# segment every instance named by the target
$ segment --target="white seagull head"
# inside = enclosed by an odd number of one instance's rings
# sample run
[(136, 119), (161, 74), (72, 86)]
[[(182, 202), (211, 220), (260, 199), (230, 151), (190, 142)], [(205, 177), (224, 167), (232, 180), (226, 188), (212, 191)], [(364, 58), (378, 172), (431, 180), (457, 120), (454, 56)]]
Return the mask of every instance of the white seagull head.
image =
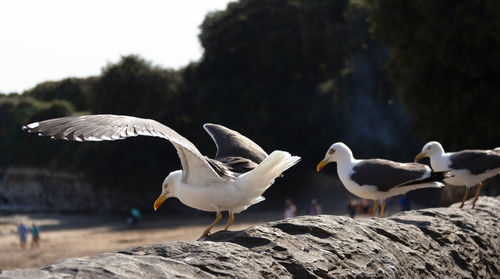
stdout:
[(431, 158), (431, 159), (435, 156), (441, 156), (444, 154), (444, 150), (440, 143), (436, 141), (431, 141), (424, 145), (421, 152), (415, 157), (415, 162), (419, 162), (422, 158), (427, 157)]
[(327, 164), (331, 162), (337, 162), (340, 160), (347, 158), (352, 158), (352, 152), (348, 146), (341, 142), (337, 142), (333, 144), (332, 144), (326, 153), (324, 158), (317, 166), (317, 170), (318, 172)]
[(178, 171), (171, 172), (165, 179), (162, 185), (162, 191), (160, 195), (156, 200), (154, 204), (154, 210), (157, 210), (165, 200), (171, 197), (175, 197), (177, 187), (180, 183), (182, 178), (182, 171), (180, 170), (176, 170)]

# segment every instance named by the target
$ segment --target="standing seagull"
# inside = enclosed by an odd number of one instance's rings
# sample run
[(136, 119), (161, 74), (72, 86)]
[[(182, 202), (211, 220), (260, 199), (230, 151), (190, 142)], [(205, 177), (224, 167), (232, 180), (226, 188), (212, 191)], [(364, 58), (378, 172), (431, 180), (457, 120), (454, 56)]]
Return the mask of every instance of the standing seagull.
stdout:
[(439, 142), (435, 141), (431, 141), (424, 146), (421, 152), (415, 158), (415, 163), (425, 157), (429, 157), (431, 166), (434, 171), (440, 171), (451, 170), (453, 177), (445, 179), (445, 182), (455, 186), (466, 185), (466, 191), (460, 207), (462, 208), (471, 188), (477, 184), (478, 188), (471, 207), (474, 208), (482, 187), (482, 181), (490, 177), (494, 176), (500, 172), (500, 154), (499, 150), (464, 150), (456, 152), (451, 152), (445, 153), (443, 148)]
[(205, 124), (204, 128), (213, 139), (217, 147), (217, 153), (214, 160), (203, 156), (192, 143), (170, 128), (154, 120), (118, 115), (88, 115), (59, 118), (33, 123), (22, 127), (29, 132), (58, 139), (63, 139), (71, 141), (95, 141), (118, 140), (141, 135), (146, 136), (160, 137), (169, 141), (176, 149), (182, 165), (182, 170), (173, 171), (164, 180), (161, 194), (154, 204), (155, 211), (167, 198), (176, 197), (185, 205), (204, 211), (217, 212), (216, 220), (204, 231), (200, 238), (206, 237), (210, 231), (222, 218), (221, 211), (229, 211), (229, 217), (225, 230), (229, 228), (234, 219), (233, 213), (239, 213), (246, 209), (250, 206), (264, 200), (263, 192), (273, 184), (275, 178), (298, 162), (301, 158), (282, 151), (274, 151), (268, 156), (264, 150), (248, 138), (234, 131), (220, 125), (210, 124)]
[(448, 176), (447, 172), (432, 172), (428, 166), (422, 164), (412, 163), (402, 163), (381, 159), (373, 159), (359, 160), (354, 158), (352, 153), (348, 146), (341, 142), (337, 142), (332, 145), (327, 152), (324, 159), (317, 166), (318, 173), (325, 165), (331, 162), (337, 162), (337, 172), (340, 179), (349, 192), (361, 198), (374, 200), (374, 210), (373, 215), (375, 216), (378, 208), (378, 204), (377, 200), (382, 200), (380, 215), (382, 218), (384, 211), (386, 198), (406, 193), (412, 190), (432, 187), (437, 188), (445, 186), (439, 182)]

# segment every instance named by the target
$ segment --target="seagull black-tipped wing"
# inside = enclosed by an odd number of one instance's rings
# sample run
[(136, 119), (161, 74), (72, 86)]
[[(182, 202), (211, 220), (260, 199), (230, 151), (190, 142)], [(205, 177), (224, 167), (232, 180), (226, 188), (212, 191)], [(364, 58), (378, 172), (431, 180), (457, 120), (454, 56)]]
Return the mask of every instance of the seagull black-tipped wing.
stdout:
[(73, 116), (47, 120), (33, 123), (23, 126), (23, 130), (43, 136), (49, 136), (56, 139), (63, 139), (71, 141), (100, 141), (121, 140), (129, 137), (142, 136), (148, 136), (164, 138), (171, 142), (177, 150), (183, 169), (183, 179), (186, 183), (207, 182), (207, 179), (221, 180), (221, 177), (215, 172), (206, 159), (191, 142), (170, 128), (154, 120), (120, 115), (88, 115), (84, 116)]
[(211, 137), (217, 146), (217, 151), (215, 159), (223, 163), (231, 171), (241, 174), (249, 171), (253, 169), (265, 159), (268, 155), (261, 147), (248, 138), (235, 131), (221, 125), (206, 123), (203, 127)]
[(206, 123), (203, 127), (212, 138), (217, 147), (217, 153), (215, 157), (217, 159), (228, 157), (241, 157), (249, 159), (258, 164), (264, 160), (268, 155), (261, 147), (248, 138), (235, 131), (221, 125)]
[(500, 154), (499, 150), (465, 150), (456, 152), (450, 156), (450, 163), (449, 167), (453, 169), (463, 169), (467, 170), (472, 174), (477, 175), (493, 169), (500, 168)]
[(379, 191), (388, 191), (397, 186), (402, 185), (409, 185), (408, 183), (431, 177), (431, 169), (425, 165), (416, 163), (401, 163), (380, 159), (370, 159), (368, 160), (364, 160), (353, 167), (353, 172), (351, 175), (351, 179), (359, 185), (372, 185), (377, 187)]

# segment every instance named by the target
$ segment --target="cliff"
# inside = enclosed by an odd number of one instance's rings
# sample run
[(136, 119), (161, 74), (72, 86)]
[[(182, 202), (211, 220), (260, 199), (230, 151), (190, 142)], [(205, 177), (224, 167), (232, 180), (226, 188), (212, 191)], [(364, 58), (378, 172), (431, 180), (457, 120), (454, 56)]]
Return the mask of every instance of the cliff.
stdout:
[(16, 168), (12, 167), (0, 172), (1, 176), (0, 183), (0, 212), (6, 213), (35, 212), (84, 212), (97, 211), (106, 205), (95, 199), (96, 195), (94, 188), (79, 175), (63, 172), (52, 171), (43, 169), (23, 168)]

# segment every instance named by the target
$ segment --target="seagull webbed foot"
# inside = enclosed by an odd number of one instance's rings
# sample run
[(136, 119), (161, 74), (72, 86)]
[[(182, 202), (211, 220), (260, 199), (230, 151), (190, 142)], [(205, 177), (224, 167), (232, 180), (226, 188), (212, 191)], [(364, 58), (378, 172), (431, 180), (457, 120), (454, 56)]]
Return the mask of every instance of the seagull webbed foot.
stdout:
[(217, 216), (215, 220), (202, 234), (198, 240), (205, 240), (208, 235), (210, 235), (210, 232), (213, 227), (222, 219), (222, 215), (220, 211), (218, 211), (217, 214)]
[(475, 205), (479, 197), (482, 187), (482, 183), (480, 183), (482, 182), (478, 183), (478, 186), (475, 197), (472, 203), (472, 209), (476, 208), (475, 207)]
[(463, 208), (465, 202), (468, 196), (470, 189), (470, 187), (466, 187), (466, 191), (463, 199), (461, 204), (459, 208)]
[(208, 235), (211, 235), (209, 234), (205, 234), (207, 235), (203, 234), (196, 240), (199, 241), (205, 241)]
[(201, 240), (205, 240), (207, 236), (209, 236), (211, 234), (209, 230), (210, 229), (206, 229), (202, 234), (197, 240), (199, 241)]

